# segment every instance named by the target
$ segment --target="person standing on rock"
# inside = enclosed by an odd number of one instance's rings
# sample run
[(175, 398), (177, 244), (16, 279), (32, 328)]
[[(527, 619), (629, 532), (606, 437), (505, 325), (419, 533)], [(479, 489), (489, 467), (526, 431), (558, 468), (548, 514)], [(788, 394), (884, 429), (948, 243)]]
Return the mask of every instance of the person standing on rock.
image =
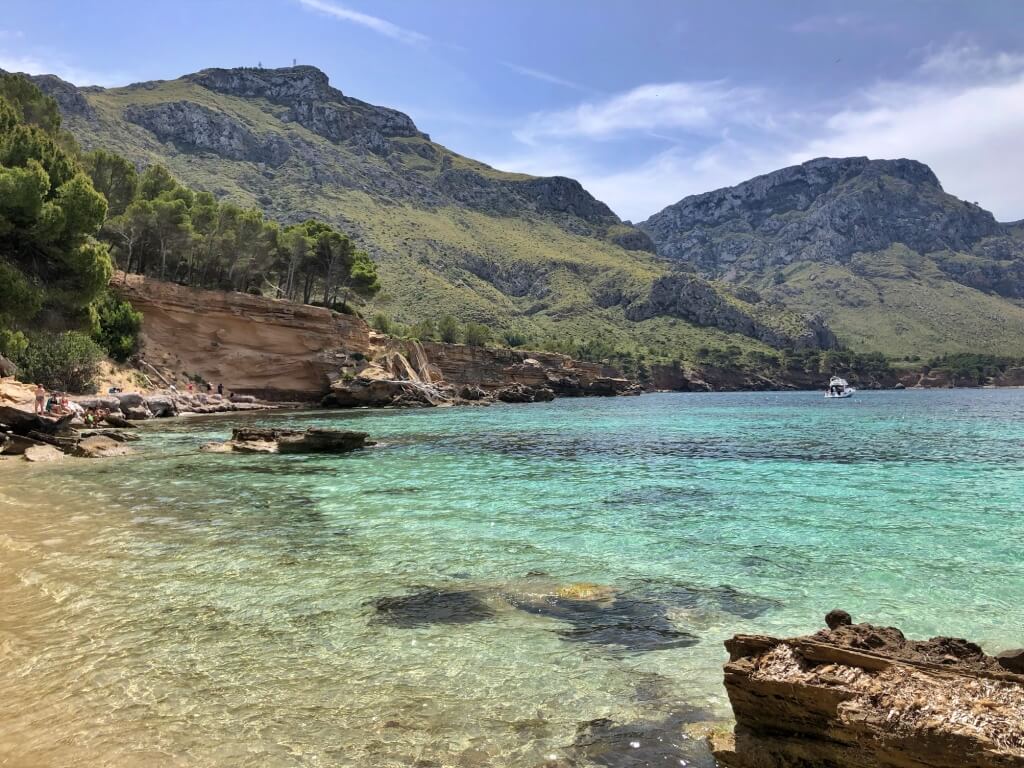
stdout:
[(217, 388), (217, 394), (221, 396), (223, 396), (224, 389), (223, 384), (224, 383), (218, 383)]
[(34, 413), (37, 415), (44, 415), (45, 413), (46, 390), (41, 384), (37, 384), (34, 393), (35, 397), (34, 408)]

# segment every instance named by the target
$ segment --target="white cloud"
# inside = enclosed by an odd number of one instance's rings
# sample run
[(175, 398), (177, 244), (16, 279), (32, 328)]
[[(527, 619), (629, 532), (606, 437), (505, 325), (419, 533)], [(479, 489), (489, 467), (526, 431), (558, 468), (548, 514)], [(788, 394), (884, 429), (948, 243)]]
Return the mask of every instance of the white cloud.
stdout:
[(58, 56), (22, 55), (9, 55), (0, 51), (0, 68), (9, 72), (19, 72), (36, 75), (41, 74), (53, 74), (77, 86), (95, 85), (110, 87), (127, 84), (136, 79), (123, 72), (101, 72), (82, 68), (68, 63)]
[(566, 110), (536, 113), (529, 118), (524, 127), (515, 135), (529, 145), (545, 137), (570, 137), (586, 139), (607, 139), (631, 133), (680, 129), (698, 132), (714, 131), (723, 121), (739, 119), (761, 97), (758, 90), (732, 87), (722, 82), (673, 82), (642, 85), (624, 93), (600, 100), (585, 102)]
[(1024, 130), (1024, 56), (1001, 53), (985, 56), (972, 47), (945, 50), (928, 57), (917, 72), (918, 77), (907, 81), (878, 83), (853, 99), (853, 103), (827, 118), (823, 131), (787, 156), (793, 163), (817, 156), (866, 155), (885, 158), (906, 157), (924, 162), (933, 169), (946, 190), (962, 198), (978, 202), (1004, 221), (1024, 217), (1024, 154), (1019, 149)]
[(349, 9), (339, 5), (321, 0), (299, 0), (300, 4), (306, 8), (326, 14), (334, 18), (360, 25), (385, 36), (407, 44), (420, 44), (429, 42), (428, 36), (418, 32), (401, 27), (381, 18)]
[[(1024, 54), (986, 53), (969, 44), (927, 52), (920, 65), (901, 80), (880, 81), (847, 97), (839, 105), (792, 112), (758, 89), (721, 83), (676, 83), (641, 86), (601, 100), (588, 100), (570, 109), (530, 115), (515, 133), (522, 145), (518, 155), (490, 159), (495, 166), (531, 173), (571, 175), (625, 218), (640, 220), (685, 196), (739, 183), (756, 175), (821, 156), (909, 157), (930, 165), (948, 192), (988, 208), (1002, 221), (1024, 218), (1024, 152), (1020, 152), (1020, 139), (1024, 134)], [(615, 139), (634, 148), (645, 139), (649, 154), (623, 169), (607, 144)]]
[(589, 92), (594, 92), (594, 90), (588, 87), (543, 71), (519, 65), (509, 62), (501, 62), (503, 66), (521, 75), (552, 84), (557, 85), (575, 90)]

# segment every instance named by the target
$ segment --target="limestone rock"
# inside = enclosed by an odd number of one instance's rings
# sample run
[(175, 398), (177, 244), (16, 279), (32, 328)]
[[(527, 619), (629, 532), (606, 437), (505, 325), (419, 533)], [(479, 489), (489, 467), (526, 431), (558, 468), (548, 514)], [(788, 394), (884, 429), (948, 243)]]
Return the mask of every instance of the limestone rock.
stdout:
[(952, 638), (910, 641), (896, 628), (838, 624), (836, 629), (811, 636), (785, 639), (740, 634), (725, 643), (731, 657), (725, 668), (725, 681), (736, 722), (734, 738), (717, 742), (715, 755), (722, 768), (794, 768), (808, 766), (895, 768), (953, 768), (966, 765), (981, 768), (1024, 766), (1024, 676), (1008, 672), (969, 641)]
[(283, 164), (291, 156), (291, 147), (285, 139), (275, 134), (257, 134), (240, 121), (188, 100), (165, 103), (128, 106), (124, 112), (125, 119), (149, 130), (161, 141), (172, 143), (182, 150), (206, 150), (233, 160), (244, 160), (276, 166)]
[(35, 463), (42, 463), (56, 461), (63, 459), (65, 455), (60, 449), (48, 444), (41, 444), (27, 447), (24, 451), (23, 455), (25, 460)]
[(85, 458), (103, 458), (127, 455), (132, 452), (131, 448), (120, 441), (106, 435), (91, 435), (79, 441), (75, 450), (75, 455)]
[(126, 419), (138, 421), (150, 419), (154, 416), (144, 402), (143, 404), (136, 406), (122, 406), (122, 411)]
[(154, 417), (162, 418), (165, 417), (170, 417), (178, 415), (178, 407), (174, 399), (167, 395), (151, 395), (145, 398), (145, 404)]
[(234, 428), (230, 441), (222, 443), (209, 443), (201, 447), (202, 452), (215, 453), (229, 453), (334, 454), (347, 453), (374, 445), (365, 432), (311, 428), (304, 430), (260, 428), (247, 428)]

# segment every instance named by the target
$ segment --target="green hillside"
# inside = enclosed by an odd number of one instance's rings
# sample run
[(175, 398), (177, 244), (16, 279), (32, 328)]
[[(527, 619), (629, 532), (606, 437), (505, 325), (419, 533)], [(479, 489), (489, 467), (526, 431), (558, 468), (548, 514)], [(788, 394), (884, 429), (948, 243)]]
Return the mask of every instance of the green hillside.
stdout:
[[(766, 339), (777, 346), (804, 346), (803, 319), (779, 306), (755, 307), (708, 283), (697, 323), (689, 311), (638, 320), (629, 306), (645, 301), (654, 281), (671, 271), (645, 234), (623, 222), (573, 180), (504, 173), (450, 151), (421, 134), (406, 115), (352, 99), (328, 85), (325, 75), (310, 66), (277, 70), (208, 70), (181, 78), (112, 89), (78, 88), (50, 76), (33, 79), (60, 103), (66, 126), (87, 150), (104, 148), (125, 156), (140, 167), (163, 162), (181, 182), (247, 207), (253, 205), (280, 222), (323, 219), (350, 233), (377, 263), (383, 290), (364, 311), (384, 313), (396, 322), (411, 323), (447, 314), (491, 327), (498, 336), (514, 332), (535, 342), (599, 342), (654, 359), (694, 359), (697, 348), (733, 346), (770, 353)], [(736, 323), (719, 323), (719, 313), (748, 313), (761, 334), (735, 333)]]

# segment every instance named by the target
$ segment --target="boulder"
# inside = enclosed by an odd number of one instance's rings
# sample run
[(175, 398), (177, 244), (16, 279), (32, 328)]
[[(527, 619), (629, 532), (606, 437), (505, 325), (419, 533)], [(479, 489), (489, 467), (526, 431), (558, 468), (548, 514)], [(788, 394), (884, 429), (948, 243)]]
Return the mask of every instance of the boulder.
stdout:
[(169, 417), (178, 415), (178, 408), (173, 398), (167, 395), (151, 395), (145, 399), (145, 404), (148, 408), (154, 417)]
[(26, 435), (33, 431), (46, 434), (53, 434), (65, 430), (74, 417), (74, 413), (64, 415), (60, 417), (38, 416), (31, 411), (11, 406), (0, 405), (0, 424), (6, 425), (13, 433)]
[(279, 453), (285, 454), (306, 453), (345, 453), (366, 447), (374, 443), (367, 441), (368, 433), (363, 432), (330, 430), (326, 429), (310, 428), (303, 433), (283, 436), (277, 440)]
[(250, 395), (232, 394), (230, 398), (231, 402), (236, 403), (255, 403), (256, 399), (254, 396)]
[(108, 396), (79, 397), (74, 400), (84, 409), (103, 409), (109, 411), (119, 411), (121, 406), (120, 400), (115, 396)]
[(25, 460), (36, 463), (49, 462), (63, 459), (65, 455), (62, 451), (52, 445), (44, 444), (33, 445), (25, 449), (24, 454)]
[(7, 455), (21, 455), (25, 453), (26, 449), (35, 446), (47, 445), (47, 443), (25, 436), (14, 434), (0, 435), (0, 453)]
[(838, 628), (838, 626), (852, 625), (852, 616), (847, 612), (840, 609), (834, 609), (826, 615), (825, 620), (827, 627), (831, 630)]
[(12, 377), (16, 375), (18, 368), (12, 361), (0, 354), (0, 377)]
[(234, 428), (230, 441), (223, 443), (210, 443), (202, 446), (201, 451), (212, 453), (276, 453), (289, 454), (312, 453), (345, 453), (373, 445), (372, 441), (367, 441), (368, 433), (312, 428), (305, 430), (258, 428)]
[(130, 420), (146, 420), (152, 418), (153, 415), (144, 402), (143, 404), (136, 406), (122, 407), (122, 411), (125, 417)]
[(475, 385), (463, 385), (458, 391), (458, 395), (461, 399), (472, 402), (476, 402), (484, 400), (488, 398), (488, 393), (480, 387)]
[(326, 407), (381, 407), (390, 406), (413, 407), (428, 407), (450, 402), (453, 395), (451, 391), (434, 385), (418, 382), (389, 379), (373, 379), (360, 376), (347, 381), (341, 380), (334, 382), (331, 386), (331, 391), (321, 403)]
[(546, 386), (529, 386), (518, 382), (498, 390), (496, 394), (497, 399), (506, 403), (522, 403), (547, 402), (556, 398), (553, 390)]
[(113, 427), (121, 429), (132, 428), (136, 428), (136, 426), (120, 415), (112, 412), (113, 413), (108, 413), (104, 420), (108, 424)]
[(103, 458), (126, 455), (132, 452), (130, 448), (122, 442), (105, 435), (91, 435), (79, 441), (73, 455), (85, 458)]
[(1024, 648), (1007, 650), (997, 654), (995, 657), (1000, 666), (1009, 671), (1017, 674), (1024, 675)]
[(145, 406), (145, 398), (142, 394), (135, 392), (129, 393), (119, 393), (115, 395), (118, 400), (120, 409), (126, 413), (128, 408)]

